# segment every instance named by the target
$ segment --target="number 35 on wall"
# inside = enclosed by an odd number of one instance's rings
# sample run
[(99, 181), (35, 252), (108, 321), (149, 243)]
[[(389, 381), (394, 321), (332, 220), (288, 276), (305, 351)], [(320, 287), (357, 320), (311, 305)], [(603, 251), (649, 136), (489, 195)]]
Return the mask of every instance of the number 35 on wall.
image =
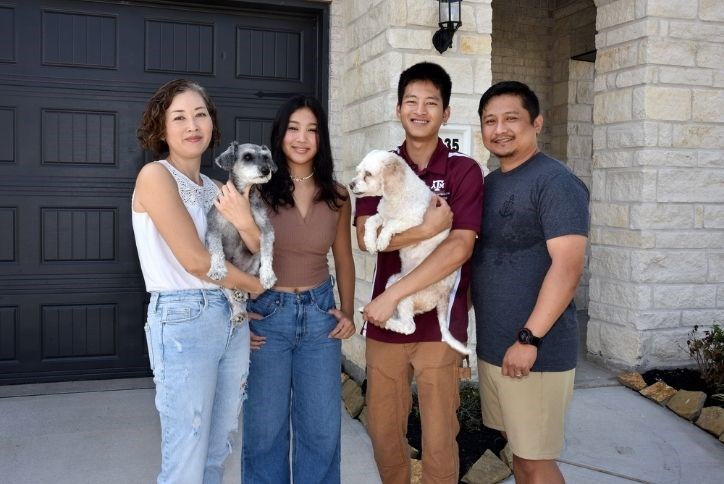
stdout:
[(439, 135), (440, 137), (448, 148), (450, 150), (454, 152), (459, 152), (470, 155), (472, 147), (471, 144), (471, 127), (466, 125), (453, 125), (449, 124), (440, 128)]

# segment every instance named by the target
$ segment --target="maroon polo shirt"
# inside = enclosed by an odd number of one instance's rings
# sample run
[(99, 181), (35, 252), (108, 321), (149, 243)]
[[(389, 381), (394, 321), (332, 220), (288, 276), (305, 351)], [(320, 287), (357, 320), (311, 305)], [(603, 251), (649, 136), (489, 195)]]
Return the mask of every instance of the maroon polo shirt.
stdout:
[[(413, 170), (431, 189), (434, 193), (446, 199), (453, 213), (453, 221), (451, 230), (462, 229), (480, 233), (483, 197), (483, 175), (480, 166), (470, 157), (449, 150), (442, 140), (438, 139), (438, 145), (425, 169), (418, 171), (417, 166), (408, 156), (405, 144), (393, 151), (403, 158)], [(368, 337), (378, 341), (393, 343), (407, 343), (441, 341), (441, 337), (436, 309), (415, 316), (416, 330), (412, 335), (405, 335), (387, 330), (366, 323), (362, 331)], [(467, 341), (468, 312), (467, 305), (467, 295), (470, 278), (470, 262), (468, 261), (458, 270), (454, 288), (451, 294), (452, 304), (448, 303), (449, 328), (454, 337), (463, 342)], [(401, 265), (398, 251), (378, 253), (373, 288), (372, 299), (383, 292), (387, 281), (391, 275), (400, 272)], [(380, 197), (361, 197), (356, 200), (355, 218), (361, 216), (370, 216), (376, 213)]]

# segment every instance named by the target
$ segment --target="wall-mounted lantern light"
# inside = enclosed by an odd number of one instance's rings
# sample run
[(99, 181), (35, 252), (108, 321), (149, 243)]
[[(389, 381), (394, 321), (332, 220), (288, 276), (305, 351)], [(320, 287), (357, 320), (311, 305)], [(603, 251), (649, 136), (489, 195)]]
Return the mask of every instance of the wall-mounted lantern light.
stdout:
[(460, 8), (461, 0), (438, 0), (439, 6), (439, 25), (440, 29), (433, 36), (432, 42), (437, 51), (441, 54), (446, 50), (451, 47), (454, 34), (458, 28), (462, 25), (461, 18), (461, 10)]

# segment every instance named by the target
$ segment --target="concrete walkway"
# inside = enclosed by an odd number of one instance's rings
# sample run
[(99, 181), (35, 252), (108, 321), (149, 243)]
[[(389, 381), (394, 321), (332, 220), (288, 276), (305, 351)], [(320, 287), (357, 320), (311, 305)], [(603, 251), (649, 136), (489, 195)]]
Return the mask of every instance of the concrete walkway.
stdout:
[[(153, 401), (154, 391), (151, 379), (120, 380), (8, 386), (0, 386), (0, 482), (4, 484), (119, 484), (152, 483), (157, 473), (160, 458), (159, 423)], [(665, 408), (618, 384), (611, 373), (581, 358), (576, 377), (576, 387), (567, 420), (565, 448), (559, 462), (568, 484), (641, 483), (672, 484), (719, 484), (724, 482), (724, 445), (712, 436)], [(343, 411), (342, 434), (342, 483), (347, 484), (375, 484), (380, 482), (373, 459), (369, 438), (359, 422), (350, 418)], [(229, 461), (224, 483), (239, 483), (239, 445)]]

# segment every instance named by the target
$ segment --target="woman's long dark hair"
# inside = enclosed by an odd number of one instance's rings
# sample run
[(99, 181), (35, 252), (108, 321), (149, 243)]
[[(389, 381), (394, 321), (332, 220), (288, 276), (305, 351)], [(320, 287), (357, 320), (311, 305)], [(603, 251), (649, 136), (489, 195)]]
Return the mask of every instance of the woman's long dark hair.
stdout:
[(296, 95), (285, 102), (278, 110), (272, 128), (270, 144), (273, 158), (277, 165), (277, 171), (267, 183), (258, 186), (263, 198), (272, 209), (277, 213), (280, 206), (295, 206), (293, 197), (294, 185), (290, 177), (289, 170), (283, 148), (283, 142), (288, 126), (291, 115), (298, 110), (305, 107), (310, 109), (316, 118), (317, 126), (318, 150), (313, 162), (314, 177), (318, 190), (314, 200), (326, 202), (331, 209), (338, 210), (347, 198), (345, 192), (340, 190), (334, 179), (334, 168), (329, 137), (328, 123), (326, 114), (320, 102), (312, 96)]

